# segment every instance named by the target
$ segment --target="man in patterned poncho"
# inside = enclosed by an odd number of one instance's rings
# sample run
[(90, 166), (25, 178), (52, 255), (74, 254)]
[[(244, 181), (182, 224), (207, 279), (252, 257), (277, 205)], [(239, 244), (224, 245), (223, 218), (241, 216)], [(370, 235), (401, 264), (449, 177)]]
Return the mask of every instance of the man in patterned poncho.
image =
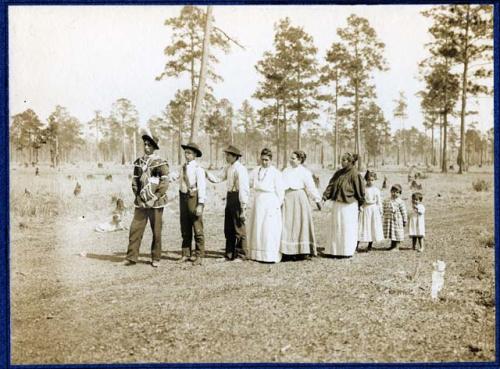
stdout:
[(136, 264), (138, 260), (140, 246), (146, 225), (149, 220), (153, 233), (151, 249), (151, 265), (158, 268), (161, 255), (161, 234), (163, 209), (166, 205), (167, 200), (166, 193), (168, 186), (168, 180), (169, 168), (167, 162), (154, 153), (159, 147), (155, 139), (146, 134), (142, 136), (144, 144), (144, 156), (137, 159), (134, 163), (134, 175), (132, 181), (132, 188), (135, 198), (134, 204), (135, 208), (134, 216), (130, 227), (129, 242), (125, 264), (130, 265)]

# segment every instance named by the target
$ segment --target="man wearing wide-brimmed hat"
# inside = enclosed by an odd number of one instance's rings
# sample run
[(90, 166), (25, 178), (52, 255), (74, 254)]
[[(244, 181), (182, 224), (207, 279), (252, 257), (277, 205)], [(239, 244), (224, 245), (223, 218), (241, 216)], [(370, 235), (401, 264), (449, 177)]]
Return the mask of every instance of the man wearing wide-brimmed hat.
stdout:
[(144, 145), (144, 156), (137, 159), (134, 163), (134, 173), (132, 181), (132, 188), (135, 198), (134, 204), (135, 208), (134, 216), (130, 227), (129, 238), (129, 242), (126, 259), (126, 265), (133, 265), (137, 263), (138, 259), (140, 246), (146, 225), (149, 219), (153, 233), (151, 249), (151, 265), (158, 268), (161, 255), (161, 237), (163, 209), (167, 202), (166, 193), (168, 186), (168, 180), (169, 168), (167, 162), (153, 152), (159, 149), (156, 139), (149, 134), (144, 134), (142, 137)]
[[(182, 258), (178, 261), (183, 262), (191, 260), (194, 265), (201, 265), (204, 257), (204, 239), (203, 220), (202, 216), (206, 197), (206, 189), (205, 172), (203, 168), (197, 164), (196, 158), (202, 156), (202, 152), (197, 144), (191, 142), (180, 146), (183, 148), (186, 161), (182, 167), (182, 172), (179, 177), (179, 190), (180, 220), (182, 239)], [(193, 258), (191, 254), (191, 247), (193, 235), (194, 230), (195, 248), (195, 253)]]
[(249, 196), (249, 179), (247, 169), (243, 166), (239, 160), (241, 153), (239, 149), (231, 145), (224, 150), (226, 157), (227, 166), (224, 171), (223, 178), (214, 180), (213, 182), (227, 181), (227, 190), (225, 214), (224, 228), (224, 232), (226, 240), (225, 255), (227, 260), (236, 260), (239, 255), (243, 255), (246, 248), (246, 230), (245, 226), (246, 216), (246, 212)]

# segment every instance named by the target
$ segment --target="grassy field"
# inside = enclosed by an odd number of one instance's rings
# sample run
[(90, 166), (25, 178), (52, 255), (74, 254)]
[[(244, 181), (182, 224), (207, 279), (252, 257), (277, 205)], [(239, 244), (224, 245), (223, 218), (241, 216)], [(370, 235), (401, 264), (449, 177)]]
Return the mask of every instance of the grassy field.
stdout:
[[(361, 252), (346, 260), (319, 257), (309, 261), (266, 264), (249, 261), (238, 263), (223, 262), (223, 229), (224, 185), (209, 185), (209, 198), (204, 215), (207, 257), (203, 266), (175, 263), (180, 256), (180, 234), (176, 183), (169, 190), (170, 203), (164, 214), (162, 264), (157, 270), (148, 265), (151, 233), (147, 228), (141, 251), (142, 262), (133, 267), (122, 266), (128, 240), (128, 232), (96, 233), (94, 227), (110, 219), (114, 198), (121, 196), (130, 210), (126, 223), (131, 221), (132, 198), (128, 168), (110, 167), (70, 166), (57, 170), (41, 166), (40, 176), (34, 177), (34, 168), (11, 167), (11, 316), (12, 364), (49, 363), (210, 362), (390, 362), (493, 361), (495, 357), (495, 336), (493, 176), (491, 168), (481, 168), (464, 175), (431, 173), (422, 181), (427, 225), (426, 250), (422, 254), (412, 250), (408, 239), (400, 251), (386, 251), (387, 243), (378, 244), (372, 252)], [(430, 297), (432, 262), (442, 259), (447, 264), (444, 287), (437, 302)], [(403, 198), (409, 206), (411, 193), (406, 178), (407, 172), (387, 167), (379, 173), (379, 186), (386, 175), (390, 184), (403, 184)], [(319, 247), (326, 242), (329, 207), (313, 213)], [(482, 179), (491, 186), (487, 191), (475, 191), (471, 183)], [(332, 173), (318, 168), (322, 191)], [(73, 190), (77, 181), (82, 185), (81, 193), (74, 197)]]

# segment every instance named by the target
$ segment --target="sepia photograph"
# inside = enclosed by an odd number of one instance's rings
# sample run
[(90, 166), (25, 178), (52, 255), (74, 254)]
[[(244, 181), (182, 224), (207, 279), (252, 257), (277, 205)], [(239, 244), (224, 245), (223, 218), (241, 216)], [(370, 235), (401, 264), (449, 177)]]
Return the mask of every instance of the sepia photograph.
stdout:
[(496, 350), (494, 132), (494, 12), (496, 4), (463, 4), (291, 5), (7, 5), (8, 29), (9, 263), (10, 365), (198, 363), (274, 364), (479, 363), (492, 368), (499, 364)]

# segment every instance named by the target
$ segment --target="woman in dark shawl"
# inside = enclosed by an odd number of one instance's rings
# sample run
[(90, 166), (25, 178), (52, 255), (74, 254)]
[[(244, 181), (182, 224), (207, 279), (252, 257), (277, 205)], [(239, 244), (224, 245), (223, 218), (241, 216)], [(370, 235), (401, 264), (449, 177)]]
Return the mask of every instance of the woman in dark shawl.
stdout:
[(365, 192), (363, 180), (356, 169), (355, 164), (358, 158), (357, 154), (345, 153), (341, 158), (342, 168), (335, 172), (323, 194), (323, 200), (333, 200), (333, 205), (330, 216), (329, 222), (327, 243), (325, 247), (324, 253), (328, 255), (347, 257), (351, 257), (355, 252), (358, 239), (358, 218), (359, 208), (364, 202), (364, 196)]

